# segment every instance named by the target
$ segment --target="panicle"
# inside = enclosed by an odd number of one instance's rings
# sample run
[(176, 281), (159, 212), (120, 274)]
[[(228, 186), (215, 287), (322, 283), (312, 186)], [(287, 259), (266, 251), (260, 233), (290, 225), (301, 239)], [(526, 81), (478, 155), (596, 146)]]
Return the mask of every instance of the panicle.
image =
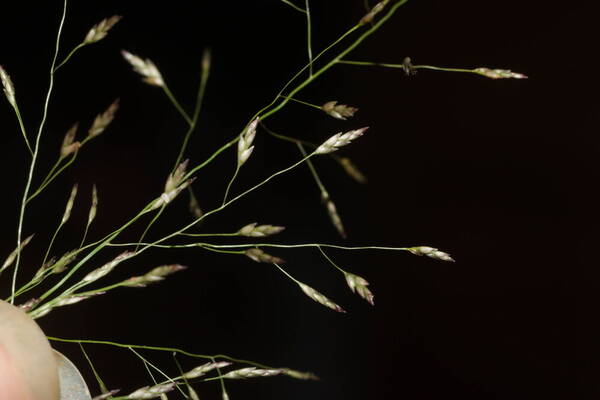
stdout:
[(352, 130), (345, 133), (338, 133), (334, 135), (327, 140), (315, 150), (315, 154), (325, 154), (333, 152), (338, 150), (339, 148), (347, 145), (357, 138), (363, 135), (363, 134), (369, 127), (365, 127), (356, 130)]
[(185, 176), (187, 168), (189, 162), (188, 158), (178, 165), (174, 172), (170, 173), (167, 179), (164, 192), (166, 193), (170, 192), (178, 187), (183, 181), (183, 177)]
[(101, 291), (91, 293), (83, 294), (73, 294), (67, 295), (63, 297), (59, 297), (56, 303), (53, 304), (52, 307), (59, 307), (74, 304), (87, 299), (100, 295), (105, 294), (105, 292)]
[(257, 223), (251, 223), (241, 228), (238, 232), (240, 235), (250, 237), (263, 237), (272, 235), (277, 234), (284, 230), (286, 228), (282, 226), (264, 225), (257, 225)]
[(95, 184), (94, 183), (92, 190), (92, 201), (88, 216), (88, 223), (87, 221), (88, 226), (92, 223), (96, 216), (98, 203), (98, 199), (97, 188)]
[(31, 298), (26, 302), (18, 306), (19, 308), (25, 312), (27, 312), (34, 308), (35, 307), (40, 303), (41, 299), (37, 298)]
[(120, 52), (125, 59), (133, 68), (135, 72), (142, 76), (144, 82), (151, 85), (155, 86), (164, 87), (164, 81), (160, 72), (156, 66), (151, 60), (147, 59), (143, 59), (127, 51), (123, 50)]

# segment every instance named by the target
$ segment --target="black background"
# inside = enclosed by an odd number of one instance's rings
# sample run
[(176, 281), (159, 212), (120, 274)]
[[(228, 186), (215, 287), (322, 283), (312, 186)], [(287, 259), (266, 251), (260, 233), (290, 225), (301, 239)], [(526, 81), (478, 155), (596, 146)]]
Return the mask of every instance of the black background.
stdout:
[[(232, 231), (250, 222), (281, 224), (288, 228), (276, 241), (403, 246), (427, 244), (449, 251), (459, 262), (450, 264), (402, 253), (329, 251), (338, 263), (369, 280), (376, 296), (374, 309), (348, 291), (342, 277), (313, 250), (272, 251), (287, 260), (287, 271), (339, 302), (350, 313), (339, 315), (311, 301), (276, 269), (240, 257), (193, 251), (150, 251), (120, 267), (108, 281), (139, 274), (159, 264), (178, 262), (191, 268), (148, 289), (125, 289), (54, 312), (39, 322), (48, 335), (178, 347), (201, 354), (224, 353), (273, 365), (313, 371), (323, 378), (317, 383), (278, 378), (228, 383), (231, 398), (344, 399), (375, 398), (438, 399), (589, 399), (599, 396), (597, 318), (598, 170), (597, 32), (591, 3), (540, 2), (410, 1), (349, 59), (400, 63), (407, 54), (417, 63), (443, 66), (508, 68), (531, 76), (525, 81), (494, 81), (473, 75), (423, 71), (408, 79), (399, 70), (337, 66), (296, 97), (318, 104), (334, 99), (361, 108), (356, 117), (343, 123), (302, 105), (290, 104), (266, 122), (277, 132), (318, 142), (339, 131), (370, 125), (368, 134), (343, 151), (370, 177), (368, 186), (356, 184), (326, 157), (314, 161), (347, 226), (349, 240), (341, 240), (330, 225), (309, 172), (302, 166), (202, 224), (200, 232)], [(98, 219), (89, 236), (97, 239), (127, 220), (161, 191), (186, 127), (159, 89), (142, 84), (118, 54), (121, 48), (154, 60), (179, 100), (190, 110), (196, 90), (202, 49), (212, 48), (212, 70), (200, 123), (187, 153), (194, 165), (237, 134), (250, 119), (306, 61), (304, 16), (277, 0), (249, 2), (205, 2), (79, 1), (69, 5), (63, 39), (63, 55), (99, 20), (117, 13), (125, 16), (104, 41), (81, 50), (58, 74), (42, 145), (40, 171), (47, 170), (56, 157), (65, 131), (76, 120), (84, 127), (117, 96), (122, 106), (111, 128), (81, 152), (77, 162), (28, 211), (24, 233), (38, 232), (24, 256), (24, 267), (37, 264), (60, 217), (71, 185), (79, 181), (80, 193), (73, 216), (52, 251), (61, 254), (81, 239), (92, 182), (98, 185), (100, 196)], [(12, 76), (30, 137), (39, 123), (61, 2), (19, 2), (15, 11), (5, 11), (0, 29), (0, 62)], [(2, 249), (5, 254), (14, 248), (18, 204), (29, 161), (8, 102), (0, 110), (3, 178)], [(361, 1), (312, 1), (314, 50), (318, 52), (364, 15)], [(259, 132), (256, 150), (233, 187), (234, 194), (299, 158), (295, 147)], [(87, 346), (97, 368), (110, 388), (133, 389), (150, 381), (140, 362), (126, 350)], [(232, 149), (199, 174), (194, 186), (204, 209), (217, 206), (236, 160)], [(188, 216), (183, 196), (167, 211), (149, 237), (156, 238), (181, 226)], [(76, 345), (55, 345), (83, 369), (95, 393), (97, 389)], [(217, 384), (198, 385), (202, 398), (218, 398)], [(172, 358), (143, 353), (172, 373)], [(98, 266), (119, 252), (110, 248), (94, 260)], [(141, 225), (122, 236), (123, 241), (140, 237)], [(180, 358), (186, 368), (198, 362)], [(8, 273), (0, 283), (8, 291)]]

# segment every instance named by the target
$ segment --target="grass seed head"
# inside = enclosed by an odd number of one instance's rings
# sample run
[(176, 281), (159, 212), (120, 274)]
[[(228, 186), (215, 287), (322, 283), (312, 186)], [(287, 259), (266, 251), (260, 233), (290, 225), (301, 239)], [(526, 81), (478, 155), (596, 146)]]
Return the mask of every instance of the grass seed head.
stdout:
[(261, 263), (271, 263), (282, 264), (286, 262), (283, 259), (270, 255), (266, 253), (262, 250), (258, 248), (250, 248), (245, 251), (245, 255), (251, 259), (257, 262)]
[(321, 197), (322, 197), (322, 201), (326, 208), (328, 214), (332, 223), (340, 235), (344, 238), (348, 237), (347, 236), (343, 223), (340, 217), (334, 202), (331, 199), (327, 191), (323, 191)]
[(12, 106), (16, 108), (16, 102), (15, 91), (14, 86), (10, 77), (1, 65), (0, 68), (0, 79), (2, 83), (4, 92), (7, 99)]
[(97, 115), (93, 123), (88, 132), (88, 137), (91, 138), (95, 137), (101, 134), (108, 126), (112, 122), (119, 107), (119, 99), (115, 99), (111, 104), (102, 114)]
[(136, 287), (144, 287), (150, 284), (164, 280), (166, 276), (170, 275), (179, 271), (186, 269), (187, 267), (177, 264), (170, 265), (165, 265), (157, 267), (153, 269), (144, 275), (130, 278), (123, 282), (123, 286)]
[(248, 126), (245, 131), (240, 137), (238, 143), (238, 164), (240, 166), (246, 162), (252, 153), (254, 148), (252, 144), (254, 140), (256, 133), (257, 125), (260, 119), (256, 118)]
[(67, 222), (70, 218), (73, 205), (77, 194), (78, 189), (78, 185), (79, 184), (75, 183), (72, 188), (69, 199), (68, 199), (63, 216), (61, 221), (61, 225)]
[(495, 79), (527, 79), (528, 77), (523, 74), (514, 72), (510, 70), (502, 69), (477, 68), (476, 68), (474, 71), (479, 74), (488, 78)]
[(165, 184), (165, 193), (171, 192), (179, 186), (183, 181), (183, 179), (186, 174), (187, 168), (189, 162), (188, 158), (178, 165), (174, 172), (169, 174), (167, 180)]
[(71, 294), (63, 297), (59, 297), (57, 301), (52, 307), (59, 307), (69, 305), (71, 305), (90, 298), (104, 294), (106, 293), (102, 291), (98, 291), (93, 293), (81, 294)]
[(356, 167), (349, 158), (345, 157), (340, 157), (339, 161), (346, 173), (356, 181), (362, 184), (367, 183), (367, 179), (365, 175)]
[(204, 214), (198, 203), (197, 199), (191, 190), (190, 191), (190, 198), (188, 206), (189, 212), (196, 218), (201, 218)]
[(160, 72), (156, 66), (151, 60), (147, 59), (143, 59), (135, 55), (124, 50), (120, 52), (125, 59), (133, 68), (135, 72), (142, 76), (144, 82), (151, 85), (155, 86), (164, 87), (164, 81)]
[(172, 391), (175, 387), (174, 381), (169, 383), (161, 384), (153, 386), (146, 386), (139, 389), (128, 395), (126, 399), (152, 399), (160, 397), (162, 393), (163, 394)]
[(374, 306), (374, 296), (368, 287), (369, 283), (364, 278), (357, 275), (346, 272), (345, 275), (346, 281), (352, 292), (356, 293), (370, 304)]
[(9, 255), (0, 268), (0, 273), (10, 266), (14, 261), (18, 253), (23, 250), (24, 247), (30, 242), (34, 235), (33, 234), (21, 241), (20, 246), (14, 249)]
[(227, 379), (244, 379), (260, 377), (268, 377), (278, 375), (283, 373), (283, 369), (261, 369), (254, 367), (248, 367), (228, 372), (227, 374), (222, 375), (222, 378)]
[(337, 101), (332, 101), (325, 103), (322, 107), (323, 111), (334, 118), (342, 120), (346, 120), (348, 118), (353, 116), (358, 110), (358, 108), (353, 107), (342, 104), (337, 104)]
[(291, 369), (287, 368), (283, 368), (282, 370), (282, 374), (289, 376), (296, 379), (303, 380), (319, 380), (318, 376), (310, 372), (306, 372), (298, 371)]
[(449, 254), (432, 247), (426, 246), (415, 246), (417, 247), (412, 247), (408, 249), (411, 253), (420, 256), (424, 255), (434, 259), (451, 262), (455, 261)]
[(109, 31), (123, 16), (115, 15), (114, 16), (104, 19), (97, 24), (93, 26), (87, 34), (83, 42), (85, 44), (91, 44), (99, 41), (103, 39), (107, 35)]
[(116, 394), (120, 391), (120, 389), (116, 389), (108, 392), (94, 397), (92, 400), (104, 400), (110, 398)]
[(315, 154), (325, 154), (333, 152), (338, 150), (339, 148), (347, 145), (357, 138), (363, 135), (363, 134), (369, 127), (365, 127), (356, 130), (352, 130), (345, 133), (338, 133), (334, 135), (327, 140), (315, 150)]
[(186, 379), (193, 379), (205, 375), (206, 373), (218, 368), (223, 368), (228, 366), (232, 364), (231, 362), (221, 361), (219, 362), (209, 362), (205, 364), (199, 366), (183, 374), (182, 377)]
[(286, 228), (282, 226), (264, 225), (257, 225), (257, 223), (251, 223), (241, 228), (238, 232), (240, 235), (250, 237), (263, 237), (272, 235), (280, 233)]
[(311, 287), (298, 281), (298, 284), (304, 293), (309, 297), (315, 301), (337, 312), (343, 313), (347, 312), (343, 308), (332, 301), (322, 294)]
[(98, 203), (98, 199), (97, 188), (95, 184), (94, 183), (92, 190), (92, 201), (88, 217), (88, 223), (87, 221), (88, 226), (92, 223), (96, 216)]
[(34, 308), (35, 307), (40, 303), (41, 299), (37, 298), (31, 298), (31, 299), (24, 303), (18, 306), (19, 308), (25, 312), (27, 312)]
[(79, 123), (77, 122), (71, 126), (71, 127), (66, 133), (63, 140), (60, 151), (60, 158), (64, 158), (78, 150), (81, 145), (80, 142), (76, 142), (74, 141), (76, 133), (78, 129)]
[(373, 22), (375, 16), (381, 12), (389, 2), (389, 0), (383, 0), (375, 5), (359, 22), (359, 25), (364, 25)]
[(83, 278), (82, 282), (88, 284), (93, 282), (105, 276), (111, 272), (116, 266), (125, 260), (134, 256), (136, 253), (132, 251), (125, 251), (116, 257), (111, 261), (105, 264), (101, 267), (89, 273)]

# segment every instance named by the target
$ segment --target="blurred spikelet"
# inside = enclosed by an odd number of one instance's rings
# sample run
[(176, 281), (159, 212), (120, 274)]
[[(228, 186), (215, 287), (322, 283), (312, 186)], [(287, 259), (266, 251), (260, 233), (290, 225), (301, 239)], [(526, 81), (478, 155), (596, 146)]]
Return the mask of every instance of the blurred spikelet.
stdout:
[(117, 98), (111, 104), (103, 113), (97, 115), (93, 123), (88, 132), (88, 137), (90, 139), (99, 135), (104, 131), (113, 120), (117, 111), (119, 107), (119, 99)]
[(135, 72), (142, 76), (144, 82), (151, 85), (155, 86), (164, 87), (164, 81), (160, 72), (156, 66), (151, 60), (147, 59), (143, 59), (127, 51), (123, 50), (120, 52), (125, 59), (133, 68)]

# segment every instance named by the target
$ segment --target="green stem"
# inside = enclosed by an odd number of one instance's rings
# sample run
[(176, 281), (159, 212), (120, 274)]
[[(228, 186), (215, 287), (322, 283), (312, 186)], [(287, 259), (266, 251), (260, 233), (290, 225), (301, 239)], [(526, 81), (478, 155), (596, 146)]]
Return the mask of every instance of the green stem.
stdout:
[(348, 272), (346, 271), (340, 267), (327, 256), (320, 246), (317, 246), (318, 249), (324, 257), (328, 260), (330, 264), (336, 268), (344, 274), (345, 274)]
[(63, 225), (62, 221), (61, 221), (54, 233), (51, 240), (44, 257), (42, 264), (43, 265), (45, 264), (51, 249), (54, 241), (61, 228)]
[(292, 3), (291, 1), (287, 0), (280, 0), (284, 3), (288, 5), (294, 9), (300, 12), (305, 13), (307, 12), (303, 9)]
[(300, 100), (291, 97), (283, 96), (284, 95), (280, 96), (279, 97), (287, 99), (310, 107), (315, 108), (322, 111), (323, 110), (322, 107), (311, 103)]
[(275, 266), (290, 279), (294, 282), (298, 284), (302, 283), (300, 282), (296, 279), (293, 277), (280, 266), (276, 263), (273, 263), (274, 267)]
[[(146, 227), (139, 239), (140, 243), (143, 240), (150, 229), (153, 225), (158, 219), (163, 212), (167, 204), (164, 204), (160, 209), (155, 215)], [(137, 250), (137, 246), (136, 249), (134, 250)]]
[[(57, 35), (54, 55), (50, 70), (50, 82), (44, 105), (43, 114), (36, 138), (34, 150), (30, 166), (26, 184), (20, 207), (18, 227), (17, 238), (17, 247), (20, 248), (27, 199), (31, 184), (39, 150), (40, 141), (43, 129), (47, 118), (49, 103), (54, 83), (54, 68), (58, 55), (61, 35), (66, 15), (67, 0), (64, 0), (62, 16), (59, 26)], [(20, 264), (20, 252), (18, 250), (12, 280), (11, 295), (14, 295), (16, 288), (16, 281)], [(14, 296), (11, 300), (11, 304), (14, 304)]]
[(309, 0), (305, 0), (305, 12), (307, 20), (307, 47), (309, 63), (309, 76), (312, 76), (313, 72), (313, 68), (312, 43), (312, 29), (311, 16), (309, 4)]
[(247, 360), (235, 358), (230, 356), (221, 354), (213, 355), (205, 355), (188, 352), (177, 348), (169, 347), (148, 346), (144, 345), (124, 344), (109, 341), (91, 340), (80, 340), (66, 339), (48, 336), (47, 339), (51, 341), (58, 342), (82, 344), (89, 344), (108, 345), (116, 347), (130, 349), (130, 348), (157, 351), (163, 351), (185, 355), (193, 358), (214, 359), (224, 359), (236, 363), (252, 365), (264, 369), (272, 369), (273, 367)]
[[(339, 60), (338, 63), (340, 64), (344, 64), (362, 66), (375, 66), (400, 69), (406, 70), (406, 64), (383, 63), (360, 61), (343, 60)], [(412, 65), (410, 68), (413, 70), (424, 69), (441, 71), (452, 72), (470, 73), (479, 74), (476, 70), (472, 69), (455, 68), (439, 67), (427, 65)]]
[(25, 141), (27, 147), (31, 155), (33, 156), (33, 151), (31, 147), (31, 145), (28, 139), (20, 111), (17, 104), (16, 105), (16, 101), (13, 106), (17, 119), (19, 124), (20, 130)]
[(240, 169), (240, 164), (238, 161), (236, 168), (236, 169), (226, 188), (226, 189), (222, 203), (222, 205), (226, 203), (227, 199), (230, 189), (238, 174)]
[(54, 68), (53, 72), (55, 72), (65, 64), (69, 61), (69, 60), (78, 50), (86, 45), (87, 44), (82, 42), (72, 49), (70, 52), (60, 64)]
[(187, 113), (179, 103), (171, 92), (166, 84), (160, 87), (162, 87), (164, 92), (180, 114), (185, 120), (188, 124), (188, 125), (192, 125), (192, 121), (188, 114)]

